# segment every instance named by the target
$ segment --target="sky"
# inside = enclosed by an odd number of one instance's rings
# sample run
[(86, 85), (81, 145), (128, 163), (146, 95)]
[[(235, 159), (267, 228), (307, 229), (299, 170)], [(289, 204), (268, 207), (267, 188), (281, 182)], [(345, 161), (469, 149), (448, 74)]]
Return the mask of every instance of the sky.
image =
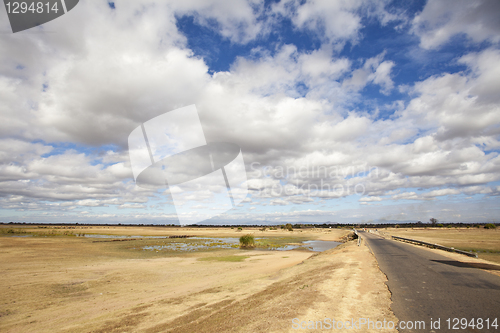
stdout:
[[(207, 142), (229, 142), (239, 146), (245, 163), (248, 195), (235, 207), (202, 222), (206, 224), (365, 223), (430, 221), (475, 223), (500, 222), (500, 2), (463, 0), (450, 1), (302, 0), (274, 0), (80, 1), (76, 7), (56, 20), (13, 34), (4, 8), (0, 8), (0, 222), (178, 224), (177, 212), (171, 194), (175, 187), (158, 190), (137, 186), (132, 172), (127, 140), (131, 132), (144, 122), (170, 111), (195, 104)], [(190, 214), (208, 217), (215, 206), (193, 205)]]

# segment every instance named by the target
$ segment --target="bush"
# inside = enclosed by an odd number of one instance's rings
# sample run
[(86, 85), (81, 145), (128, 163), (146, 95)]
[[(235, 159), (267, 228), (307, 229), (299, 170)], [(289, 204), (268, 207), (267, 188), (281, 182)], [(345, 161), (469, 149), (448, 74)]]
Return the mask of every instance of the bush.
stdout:
[(237, 231), (242, 231), (243, 230), (242, 227), (238, 227)]
[(492, 223), (489, 223), (485, 225), (484, 228), (487, 229), (496, 229), (496, 225)]
[(293, 231), (293, 228), (291, 224), (289, 223), (287, 223), (285, 227), (287, 229), (285, 230), (292, 231)]
[(241, 236), (239, 240), (240, 242), (240, 248), (251, 248), (255, 247), (255, 243), (254, 238), (252, 235), (243, 235), (245, 236)]
[(444, 227), (444, 225), (440, 223), (441, 224), (437, 224), (437, 227)]

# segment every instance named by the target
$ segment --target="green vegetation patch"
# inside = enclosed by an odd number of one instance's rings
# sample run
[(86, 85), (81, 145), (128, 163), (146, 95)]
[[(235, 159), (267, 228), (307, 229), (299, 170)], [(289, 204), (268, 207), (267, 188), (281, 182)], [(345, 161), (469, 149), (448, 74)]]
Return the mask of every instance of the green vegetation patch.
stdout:
[(255, 240), (253, 236), (251, 235), (244, 235), (239, 238), (240, 246), (242, 248), (251, 248), (255, 247)]
[(17, 236), (21, 235), (24, 236), (43, 237), (66, 236), (76, 236), (77, 234), (71, 231), (64, 231), (54, 230), (58, 228), (51, 228), (46, 230), (40, 231), (36, 231), (32, 229), (24, 228), (0, 228), (0, 235), (13, 236)]
[(307, 238), (299, 237), (267, 237), (269, 238), (259, 239), (255, 240), (255, 247), (257, 248), (273, 250), (280, 248), (286, 247), (287, 245), (294, 244), (299, 244), (303, 242)]

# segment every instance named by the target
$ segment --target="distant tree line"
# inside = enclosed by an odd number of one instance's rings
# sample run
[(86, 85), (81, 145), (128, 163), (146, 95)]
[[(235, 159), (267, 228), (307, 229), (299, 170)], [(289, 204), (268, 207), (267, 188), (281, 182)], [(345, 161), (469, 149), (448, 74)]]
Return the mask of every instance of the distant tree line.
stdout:
[[(418, 227), (422, 228), (431, 227), (445, 227), (445, 224), (441, 223), (435, 218), (431, 218), (427, 224), (420, 221), (413, 222), (373, 223), (338, 223), (334, 222), (322, 223), (308, 223), (302, 222), (298, 223), (274, 224), (229, 224), (231, 225), (203, 224), (188, 225), (185, 227), (194, 228), (211, 228), (215, 227), (226, 228), (237, 228), (241, 230), (244, 228), (258, 228), (260, 229), (269, 228), (269, 230), (285, 229), (291, 231), (295, 229), (320, 228), (383, 228), (390, 227), (411, 228)], [(0, 225), (27, 225), (52, 226), (56, 225), (61, 226), (89, 226), (114, 227), (118, 226), (137, 227), (156, 227), (160, 228), (179, 227), (179, 224), (121, 224), (77, 223), (42, 223), (20, 222), (0, 222)], [(500, 226), (499, 222), (481, 223), (475, 223), (447, 222), (446, 227), (473, 227), (479, 228), (483, 227), (487, 229), (493, 229)]]

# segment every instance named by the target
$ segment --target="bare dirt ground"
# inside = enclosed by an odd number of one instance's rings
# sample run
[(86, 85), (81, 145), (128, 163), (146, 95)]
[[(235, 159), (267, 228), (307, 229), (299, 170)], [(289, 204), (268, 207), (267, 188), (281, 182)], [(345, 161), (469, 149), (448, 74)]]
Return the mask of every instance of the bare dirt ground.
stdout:
[[(292, 319), (297, 317), (301, 321), (320, 321), (330, 317), (336, 320), (350, 320), (362, 317), (377, 320), (398, 322), (390, 310), (390, 295), (385, 284), (385, 276), (379, 270), (375, 259), (366, 246), (357, 247), (355, 242), (349, 242), (319, 254), (305, 251), (271, 251), (230, 249), (165, 256), (151, 251), (130, 250), (133, 242), (97, 242), (90, 238), (61, 236), (43, 237), (17, 237), (1, 236), (0, 241), (0, 290), (2, 297), (0, 304), (0, 331), (5, 332), (297, 332), (292, 327)], [(183, 234), (218, 237), (235, 237), (249, 233), (259, 237), (278, 236), (291, 236), (290, 231), (273, 231), (217, 229), (158, 228), (96, 227), (84, 230), (85, 233), (128, 235), (179, 235)], [(323, 230), (293, 231), (294, 237), (304, 237), (310, 239), (337, 240), (349, 231), (339, 229)], [(370, 332), (363, 327), (356, 332)]]

